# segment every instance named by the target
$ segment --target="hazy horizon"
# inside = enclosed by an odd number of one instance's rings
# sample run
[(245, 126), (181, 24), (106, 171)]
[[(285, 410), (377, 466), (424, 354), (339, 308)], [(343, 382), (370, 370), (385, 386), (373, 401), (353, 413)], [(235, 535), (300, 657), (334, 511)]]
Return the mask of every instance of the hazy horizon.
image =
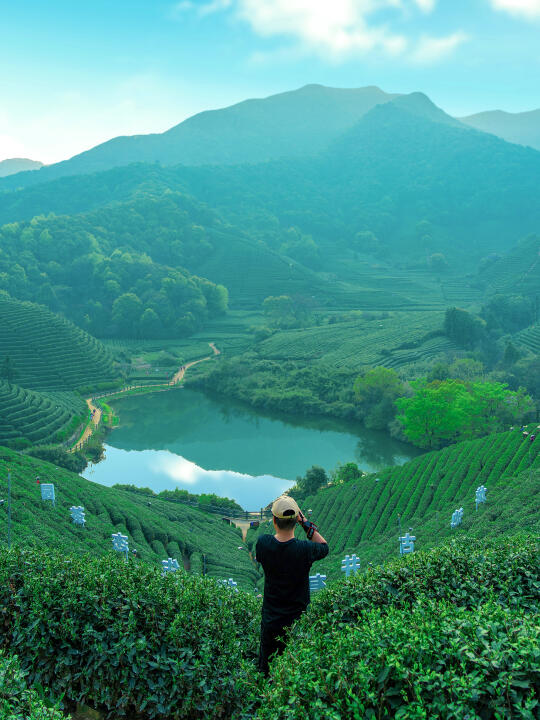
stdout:
[[(191, 117), (206, 112), (222, 109), (236, 105), (248, 100), (256, 100), (263, 99), (284, 93), (297, 91), (305, 87), (305, 85), (297, 88), (293, 88), (269, 95), (245, 98), (240, 101), (218, 107), (211, 107), (205, 108), (179, 120), (172, 125), (159, 130), (152, 130), (128, 133), (121, 133), (120, 135), (108, 137), (99, 143), (111, 140), (115, 137), (144, 135), (151, 134), (160, 134), (180, 124)], [(512, 115), (518, 115), (521, 111), (511, 112), (498, 106), (497, 108), (488, 108), (478, 111), (478, 113), (491, 112), (502, 112)], [(326, 88), (335, 89), (350, 90), (363, 89), (361, 88), (343, 87), (323, 85), (320, 83), (308, 83), (307, 85), (320, 85)], [(408, 93), (402, 93), (398, 90), (388, 90), (375, 85), (361, 87), (376, 87), (384, 92), (388, 94), (410, 94)], [(39, 162), (43, 162), (40, 158), (26, 158), (14, 157), (0, 157), (0, 163), (6, 160), (23, 159), (37, 160)], [(59, 158), (47, 163), (42, 164), (49, 165), (69, 159), (74, 155)], [(77, 155), (90, 149), (96, 145), (85, 147), (75, 153)], [(473, 116), (477, 113), (468, 113), (460, 116), (452, 115), (455, 117), (462, 117)], [(533, 112), (540, 109), (540, 107), (522, 111), (521, 112)], [(421, 89), (412, 92), (423, 92)], [(443, 106), (441, 109), (448, 112)]]
[(330, 6), (323, 1), (283, 0), (163, 0), (150, 6), (141, 0), (112, 7), (99, 0), (90, 7), (70, 5), (64, 0), (55, 0), (45, 6), (34, 0), (3, 12), (0, 57), (10, 72), (4, 76), (3, 105), (0, 115), (0, 159), (28, 158), (48, 164), (64, 160), (117, 136), (163, 132), (198, 112), (225, 107), (249, 98), (261, 98), (314, 83), (332, 87), (356, 88), (375, 85), (388, 92), (423, 92), (448, 114), (459, 117), (497, 109), (513, 113), (540, 108), (537, 83), (540, 55), (529, 50), (538, 46), (540, 7), (539, 0), (496, 0), (453, 3), (451, 7), (439, 0), (375, 0), (367, 5), (353, 0), (338, 0)]

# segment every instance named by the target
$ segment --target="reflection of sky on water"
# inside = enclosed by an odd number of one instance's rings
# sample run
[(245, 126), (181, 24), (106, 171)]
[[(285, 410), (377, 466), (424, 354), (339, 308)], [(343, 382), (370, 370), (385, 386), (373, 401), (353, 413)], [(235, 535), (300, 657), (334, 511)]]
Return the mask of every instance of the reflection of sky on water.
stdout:
[(312, 465), (319, 465), (331, 472), (339, 463), (356, 461), (361, 468), (368, 471), (403, 462), (418, 454), (416, 450), (393, 439), (384, 433), (365, 429), (356, 423), (313, 417), (293, 417), (260, 412), (227, 399), (212, 397), (197, 391), (183, 390), (126, 398), (114, 404), (122, 422), (109, 436), (106, 460), (84, 475), (106, 486), (116, 483), (150, 487), (154, 491), (179, 487), (194, 493), (211, 492), (234, 499), (247, 510), (256, 509), (269, 503)]
[(149, 487), (156, 492), (167, 489), (181, 488), (195, 494), (207, 492), (234, 499), (246, 509), (255, 510), (265, 506), (293, 484), (291, 481), (267, 475), (256, 476), (227, 470), (206, 470), (185, 458), (163, 450), (127, 451), (106, 445), (106, 461), (87, 468), (83, 475), (88, 479), (101, 484), (110, 486), (117, 483), (124, 484), (132, 484), (142, 487)]

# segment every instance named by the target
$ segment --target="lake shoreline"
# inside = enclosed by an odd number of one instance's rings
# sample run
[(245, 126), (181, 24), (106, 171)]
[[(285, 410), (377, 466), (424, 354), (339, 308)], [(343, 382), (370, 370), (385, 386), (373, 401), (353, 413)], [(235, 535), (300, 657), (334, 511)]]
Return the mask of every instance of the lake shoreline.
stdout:
[(294, 416), (273, 410), (258, 410), (246, 403), (197, 389), (184, 387), (182, 393), (152, 393), (115, 397), (124, 404), (114, 411), (121, 413), (121, 423), (106, 436), (107, 456), (87, 473), (92, 480), (105, 484), (128, 483), (158, 491), (179, 487), (194, 493), (210, 493), (234, 499), (242, 507), (250, 509), (264, 507), (278, 494), (288, 488), (313, 465), (324, 467), (329, 474), (340, 465), (353, 461), (366, 473), (377, 472), (384, 467), (402, 464), (421, 452), (386, 436), (383, 432), (366, 430), (361, 423), (326, 417)]

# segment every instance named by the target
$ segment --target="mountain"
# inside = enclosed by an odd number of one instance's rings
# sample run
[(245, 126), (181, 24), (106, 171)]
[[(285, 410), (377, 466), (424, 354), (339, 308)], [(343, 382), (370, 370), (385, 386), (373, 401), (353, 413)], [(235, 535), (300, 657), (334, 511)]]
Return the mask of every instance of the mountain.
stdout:
[[(269, 295), (299, 295), (336, 307), (366, 307), (367, 299), (383, 295), (385, 308), (403, 304), (432, 305), (443, 300), (436, 289), (419, 293), (418, 286), (381, 288), (377, 264), (384, 262), (392, 277), (413, 268), (428, 270), (428, 257), (441, 252), (452, 268), (473, 270), (489, 253), (505, 253), (526, 235), (540, 231), (540, 208), (537, 197), (540, 174), (540, 153), (475, 130), (446, 115), (424, 95), (415, 93), (374, 106), (316, 156), (290, 157), (257, 164), (206, 166), (135, 164), (97, 173), (63, 178), (17, 191), (0, 193), (0, 223), (6, 223), (1, 232), (0, 283), (16, 297), (44, 303), (97, 336), (132, 332), (128, 300), (147, 314), (143, 336), (157, 337), (202, 327), (220, 291), (212, 283), (228, 288), (231, 307), (257, 307)], [(190, 316), (177, 305), (188, 292)], [(62, 250), (62, 265), (56, 265), (58, 249)], [(175, 288), (164, 294), (162, 282)], [(430, 272), (427, 285), (438, 276)]]
[(159, 163), (166, 165), (184, 164), (189, 165), (255, 163), (291, 156), (303, 156), (317, 153), (342, 132), (351, 127), (368, 111), (377, 104), (387, 102), (399, 96), (386, 93), (376, 87), (349, 89), (330, 88), (319, 85), (308, 85), (299, 89), (260, 99), (250, 99), (223, 109), (202, 112), (189, 118), (164, 133), (114, 138), (70, 159), (44, 168), (36, 175), (25, 174), (13, 179), (2, 187), (21, 187), (65, 176), (95, 172), (136, 162)]
[(540, 151), (540, 109), (519, 113), (510, 113), (500, 110), (488, 111), (460, 118), (461, 122), (484, 132), (491, 133), (509, 142), (529, 146)]
[(7, 159), (0, 161), (0, 178), (12, 175), (20, 172), (37, 170), (43, 166), (41, 162), (23, 158), (13, 158), (11, 159)]

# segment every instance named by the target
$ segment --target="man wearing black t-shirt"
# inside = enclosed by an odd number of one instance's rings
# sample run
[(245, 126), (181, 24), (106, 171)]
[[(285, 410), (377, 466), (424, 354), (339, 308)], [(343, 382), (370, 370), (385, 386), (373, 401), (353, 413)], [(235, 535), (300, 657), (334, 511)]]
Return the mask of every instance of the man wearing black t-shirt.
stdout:
[[(265, 576), (265, 582), (262, 615), (259, 660), (259, 670), (268, 676), (268, 659), (276, 652), (280, 653), (284, 647), (283, 633), (297, 619), (307, 607), (310, 601), (309, 580), (309, 572), (313, 562), (327, 556), (329, 550), (328, 545), (313, 523), (307, 521), (293, 498), (283, 495), (273, 503), (272, 510), (275, 535), (265, 534), (258, 539), (256, 546), (256, 560), (262, 564)], [(296, 523), (301, 525), (306, 533), (308, 541), (297, 540), (294, 535)]]

